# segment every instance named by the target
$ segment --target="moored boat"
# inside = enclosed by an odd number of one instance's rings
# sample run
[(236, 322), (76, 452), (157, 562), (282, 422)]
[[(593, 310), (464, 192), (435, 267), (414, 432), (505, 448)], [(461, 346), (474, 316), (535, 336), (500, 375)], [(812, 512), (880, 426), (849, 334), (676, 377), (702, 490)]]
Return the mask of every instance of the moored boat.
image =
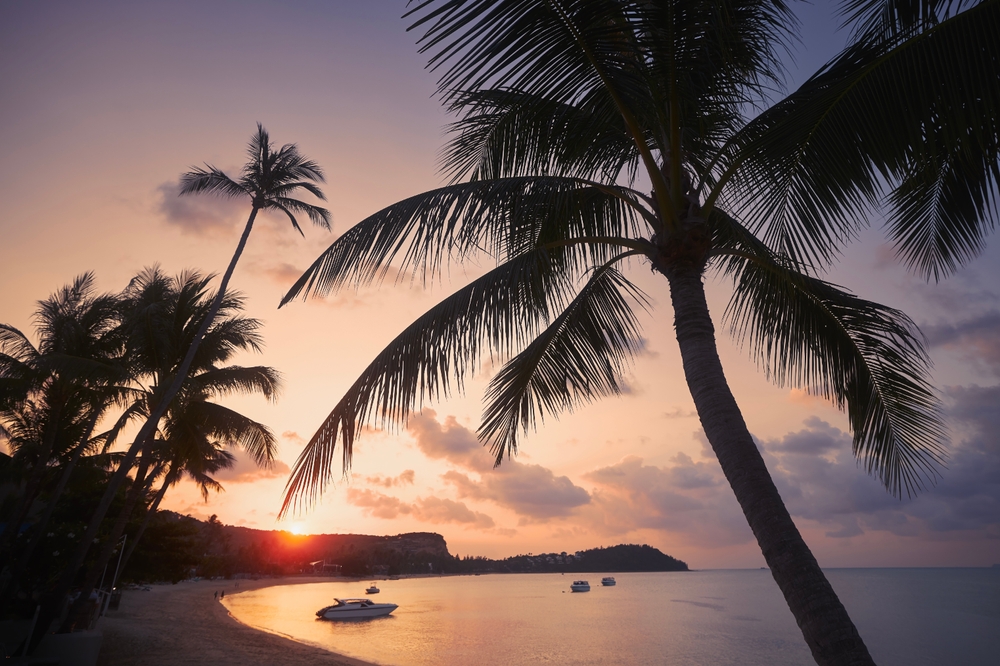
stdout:
[(369, 618), (387, 616), (396, 609), (399, 605), (388, 603), (375, 603), (367, 599), (335, 599), (336, 604), (322, 608), (316, 612), (316, 616), (322, 619), (333, 620), (346, 619)]
[(380, 592), (380, 590), (377, 586), (375, 582), (374, 582), (367, 588), (366, 589), (366, 594), (376, 594)]
[(608, 576), (601, 579), (602, 586), (616, 586), (616, 581), (614, 577)]
[(586, 592), (590, 591), (590, 586), (588, 581), (582, 580), (576, 580), (571, 585), (571, 590), (574, 592)]

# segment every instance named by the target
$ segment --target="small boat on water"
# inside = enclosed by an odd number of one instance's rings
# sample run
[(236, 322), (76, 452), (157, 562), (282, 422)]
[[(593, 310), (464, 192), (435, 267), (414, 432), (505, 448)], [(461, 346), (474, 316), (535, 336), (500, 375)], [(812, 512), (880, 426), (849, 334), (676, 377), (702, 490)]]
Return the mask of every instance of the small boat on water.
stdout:
[(588, 581), (582, 580), (576, 580), (571, 585), (571, 590), (574, 592), (586, 592), (590, 591), (590, 586)]
[(322, 619), (333, 620), (382, 617), (391, 614), (399, 605), (388, 603), (375, 603), (367, 599), (335, 599), (336, 604), (322, 608), (316, 612), (316, 616)]
[(380, 590), (377, 586), (375, 582), (374, 582), (367, 588), (366, 589), (366, 594), (376, 594), (380, 592)]
[(616, 586), (616, 581), (614, 577), (608, 576), (601, 579), (602, 586)]

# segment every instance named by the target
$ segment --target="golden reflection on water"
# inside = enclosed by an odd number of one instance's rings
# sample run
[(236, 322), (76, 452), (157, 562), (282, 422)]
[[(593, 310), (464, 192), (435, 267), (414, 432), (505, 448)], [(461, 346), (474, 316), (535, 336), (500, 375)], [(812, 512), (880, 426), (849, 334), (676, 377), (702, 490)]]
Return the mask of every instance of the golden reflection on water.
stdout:
[[(591, 584), (591, 592), (571, 593), (572, 575), (528, 574), (434, 577), (378, 582), (381, 592), (370, 599), (394, 603), (400, 606), (390, 617), (336, 622), (317, 620), (314, 612), (338, 597), (363, 597), (369, 581), (335, 582), (285, 585), (228, 595), (223, 602), (240, 622), (339, 653), (386, 666), (558, 664), (662, 664), (670, 666), (788, 666), (812, 663), (810, 655), (768, 570), (616, 574), (617, 587), (601, 587), (601, 574), (584, 574)], [(931, 666), (935, 664), (992, 665), (1000, 649), (1000, 570), (924, 569), (828, 570), (828, 575), (879, 665)]]
[[(279, 586), (227, 596), (225, 603), (235, 617), (244, 623), (346, 655), (391, 666), (446, 664), (485, 666), (533, 663), (570, 664), (622, 664), (645, 663), (696, 664), (725, 663), (748, 647), (738, 636), (720, 634), (706, 644), (706, 633), (734, 618), (699, 573), (659, 573), (655, 574), (616, 574), (617, 587), (601, 587), (601, 574), (588, 575), (593, 590), (584, 594), (569, 591), (572, 576), (539, 574), (432, 577), (379, 582), (381, 593), (371, 597), (374, 601), (395, 603), (400, 606), (391, 616), (366, 620), (330, 622), (315, 619), (314, 612), (338, 597), (364, 597), (365, 582), (338, 582)], [(741, 617), (737, 622), (759, 624), (753, 643), (769, 642), (796, 659), (786, 663), (802, 663), (809, 653), (798, 644), (795, 626), (776, 594), (771, 594), (773, 609), (759, 603), (754, 617)], [(755, 576), (768, 588), (774, 587), (769, 576)]]

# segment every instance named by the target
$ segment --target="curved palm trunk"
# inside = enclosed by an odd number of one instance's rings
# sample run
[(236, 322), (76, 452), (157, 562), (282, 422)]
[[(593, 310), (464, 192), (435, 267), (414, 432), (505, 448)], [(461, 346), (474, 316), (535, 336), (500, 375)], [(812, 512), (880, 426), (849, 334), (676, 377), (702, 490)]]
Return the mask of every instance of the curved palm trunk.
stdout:
[(727, 383), (717, 351), (713, 324), (708, 310), (700, 270), (667, 274), (674, 309), (676, 336), (680, 347), (686, 379), (707, 437), (733, 490), (774, 577), (817, 663), (822, 666), (873, 665), (873, 660), (853, 623), (794, 524), (768, 472)]
[(121, 572), (126, 571), (128, 563), (130, 559), (148, 526), (151, 518), (156, 512), (166, 493), (173, 481), (168, 472), (168, 476), (164, 480), (153, 501), (150, 505), (136, 534), (132, 539), (122, 559), (120, 567)]
[(230, 280), (250, 234), (259, 208), (255, 205), (252, 210), (239, 243), (221, 282), (217, 295), (196, 334), (172, 382), (140, 430), (121, 465), (112, 479), (82, 539), (79, 547), (63, 574), (43, 605), (34, 633), (30, 638), (29, 653), (35, 649), (49, 626), (56, 618), (63, 599), (68, 593), (110, 506), (113, 498), (123, 482), (143, 443), (153, 435), (170, 402), (174, 398), (186, 379), (199, 345), (220, 307)]
[(59, 629), (60, 634), (71, 630), (83, 610), (89, 602), (91, 592), (96, 586), (99, 578), (109, 562), (129, 520), (139, 500), (143, 496), (146, 489), (146, 476), (149, 466), (150, 453), (145, 451), (136, 470), (135, 479), (127, 494), (125, 503), (112, 528), (111, 532), (102, 545), (99, 555), (92, 566), (88, 569), (77, 598)]

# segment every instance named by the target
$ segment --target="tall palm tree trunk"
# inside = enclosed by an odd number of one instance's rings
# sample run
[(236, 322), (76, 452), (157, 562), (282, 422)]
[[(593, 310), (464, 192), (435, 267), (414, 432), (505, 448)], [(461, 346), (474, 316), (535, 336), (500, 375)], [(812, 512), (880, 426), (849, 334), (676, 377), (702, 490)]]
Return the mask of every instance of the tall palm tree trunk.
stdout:
[(782, 592), (817, 663), (821, 666), (857, 666), (874, 664), (864, 643), (846, 611), (793, 522), (750, 434), (726, 380), (717, 350), (713, 324), (709, 313), (700, 270), (669, 271), (668, 277), (674, 311), (676, 335), (680, 348), (686, 379), (707, 437), (733, 490), (774, 578)]
[(84, 434), (75, 450), (71, 459), (65, 466), (44, 512), (37, 525), (34, 533), (20, 555), (11, 572), (10, 582), (0, 593), (0, 607), (4, 607), (8, 598), (17, 591), (17, 583), (31, 559), (35, 549), (46, 533), (47, 526), (77, 464), (88, 444), (92, 433), (100, 414), (96, 412), (91, 418)]
[(146, 476), (149, 466), (150, 454), (147, 449), (143, 453), (136, 471), (134, 482), (126, 495), (125, 503), (114, 524), (109, 535), (104, 541), (98, 556), (93, 564), (86, 573), (77, 598), (59, 629), (59, 634), (70, 631), (89, 602), (90, 594), (97, 584), (99, 578), (110, 561), (116, 545), (120, 539), (135, 508), (147, 487)]
[(243, 233), (232, 258), (224, 274), (215, 298), (190, 345), (181, 364), (174, 376), (173, 381), (159, 403), (155, 414), (157, 424), (165, 412), (167, 407), (186, 380), (195, 355), (201, 342), (219, 310), (228, 288), (229, 283), (250, 235), (259, 208), (255, 204), (250, 214)]
[(183, 360), (176, 373), (173, 381), (164, 393), (140, 430), (121, 465), (113, 477), (98, 508), (90, 522), (77, 551), (41, 609), (34, 633), (29, 642), (29, 653), (35, 649), (49, 626), (57, 617), (63, 598), (67, 595), (111, 504), (112, 499), (126, 477), (127, 473), (147, 438), (151, 439), (171, 400), (176, 396), (187, 376), (200, 343), (221, 306), (227, 287), (250, 234), (259, 208), (255, 202), (236, 250), (224, 275), (215, 299), (191, 343)]
[(142, 522), (136, 534), (131, 540), (121, 562), (120, 569), (123, 572), (127, 570), (127, 566), (130, 559), (148, 526), (151, 518), (156, 513), (161, 502), (173, 481), (170, 473), (168, 473), (154, 499), (147, 510)]

